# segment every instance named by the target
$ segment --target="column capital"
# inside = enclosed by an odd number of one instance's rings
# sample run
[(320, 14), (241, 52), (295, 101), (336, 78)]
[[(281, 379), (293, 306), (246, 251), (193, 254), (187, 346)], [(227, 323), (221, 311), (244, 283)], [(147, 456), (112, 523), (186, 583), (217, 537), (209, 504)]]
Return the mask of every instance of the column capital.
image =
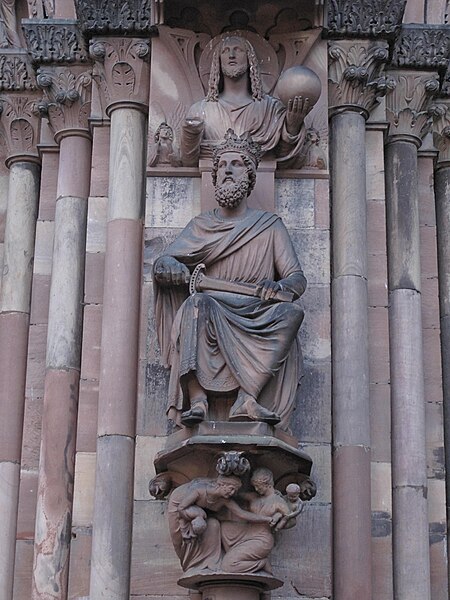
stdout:
[(120, 2), (106, 2), (103, 0), (75, 0), (75, 5), (78, 18), (83, 33), (90, 36), (97, 35), (116, 35), (120, 36), (125, 34), (132, 35), (147, 35), (152, 32), (151, 17), (151, 6), (152, 2), (149, 0), (123, 0)]
[(11, 94), (0, 96), (0, 129), (5, 139), (8, 151), (8, 155), (6, 163), (9, 168), (13, 162), (24, 161), (40, 163), (37, 146), (39, 139), (40, 120), (37, 105), (38, 96), (35, 94)]
[(388, 46), (386, 42), (381, 41), (355, 41), (343, 40), (338, 42), (330, 42), (328, 51), (329, 57), (329, 70), (328, 77), (330, 85), (330, 98), (329, 102), (331, 111), (356, 110), (363, 113), (367, 119), (371, 109), (375, 106), (378, 97), (385, 93), (385, 78), (380, 75), (384, 64), (388, 59)]
[(32, 90), (36, 89), (36, 82), (33, 70), (29, 61), (26, 50), (20, 49), (13, 49), (7, 48), (0, 50), (0, 91), (17, 91)]
[(41, 20), (31, 19), (22, 19), (22, 29), (26, 40), (28, 52), (29, 52), (34, 63), (74, 63), (86, 62), (89, 58), (85, 41), (75, 20), (63, 19), (45, 19)]
[(432, 117), (432, 128), (434, 145), (439, 151), (437, 162), (437, 168), (445, 166), (446, 167), (450, 166), (450, 99), (438, 99), (430, 108), (430, 113)]
[(328, 3), (327, 25), (328, 37), (361, 37), (365, 38), (376, 36), (391, 36), (395, 34), (402, 21), (407, 0), (360, 0), (356, 2), (349, 0), (334, 0)]
[(90, 136), (88, 120), (90, 113), (92, 71), (83, 66), (74, 66), (68, 67), (45, 67), (38, 69), (37, 80), (38, 85), (44, 92), (44, 96), (39, 103), (39, 109), (42, 115), (46, 115), (49, 120), (50, 126), (54, 133), (57, 143), (66, 135), (81, 135)]
[(94, 38), (90, 44), (90, 55), (95, 61), (93, 76), (98, 85), (101, 97), (108, 115), (116, 108), (120, 106), (132, 106), (145, 111), (148, 105), (149, 90), (150, 54), (150, 46), (148, 41), (138, 38)]
[(429, 130), (430, 120), (430, 115), (428, 110), (431, 98), (439, 91), (439, 80), (433, 72), (422, 72), (403, 70), (397, 70), (388, 72), (386, 79), (388, 92), (386, 96), (386, 115), (390, 126), (389, 131), (389, 139), (403, 140), (413, 142), (419, 147), (423, 138)]

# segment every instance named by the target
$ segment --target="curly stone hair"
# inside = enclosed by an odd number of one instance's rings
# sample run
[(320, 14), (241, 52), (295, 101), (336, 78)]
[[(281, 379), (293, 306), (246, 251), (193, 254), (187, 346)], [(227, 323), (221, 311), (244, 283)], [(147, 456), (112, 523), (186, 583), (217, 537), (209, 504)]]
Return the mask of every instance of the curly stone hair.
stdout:
[[(249, 180), (249, 185), (247, 193), (247, 197), (251, 193), (255, 186), (256, 180), (256, 169), (255, 165), (251, 159), (247, 156), (245, 154), (241, 154), (243, 162), (246, 167), (246, 172), (248, 176)], [(217, 181), (217, 173), (220, 157), (220, 155), (216, 155), (213, 160), (212, 171), (212, 180), (215, 188)]]
[(243, 37), (237, 34), (232, 34), (222, 39), (222, 40), (217, 46), (213, 54), (211, 69), (208, 85), (208, 92), (206, 97), (206, 101), (210, 101), (217, 102), (219, 95), (223, 88), (223, 76), (220, 61), (220, 55), (226, 41), (232, 38), (237, 38), (242, 40), (246, 50), (249, 67), (249, 81), (250, 91), (254, 100), (261, 100), (264, 95), (258, 59), (255, 50), (249, 41)]

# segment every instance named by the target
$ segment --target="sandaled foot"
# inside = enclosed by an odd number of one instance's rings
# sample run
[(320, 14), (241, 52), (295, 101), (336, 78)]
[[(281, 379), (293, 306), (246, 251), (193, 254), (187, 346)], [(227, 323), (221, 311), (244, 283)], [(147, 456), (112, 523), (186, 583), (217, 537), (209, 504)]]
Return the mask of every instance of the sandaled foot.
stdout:
[(206, 400), (202, 399), (201, 400), (193, 401), (191, 407), (188, 411), (183, 412), (181, 416), (181, 423), (186, 426), (192, 426), (201, 422), (207, 419), (208, 413), (208, 404)]
[(229, 417), (230, 421), (237, 420), (235, 421), (249, 420), (263, 422), (271, 425), (275, 425), (280, 422), (281, 419), (279, 415), (269, 410), (257, 403), (257, 401), (251, 396), (244, 392), (239, 392), (237, 400), (230, 409)]

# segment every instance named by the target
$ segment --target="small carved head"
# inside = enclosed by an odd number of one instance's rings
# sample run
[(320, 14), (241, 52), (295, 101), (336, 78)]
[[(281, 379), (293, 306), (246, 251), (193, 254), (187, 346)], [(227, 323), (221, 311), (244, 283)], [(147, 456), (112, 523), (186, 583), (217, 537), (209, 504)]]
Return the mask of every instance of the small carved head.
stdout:
[(160, 139), (173, 141), (174, 137), (173, 130), (166, 122), (162, 122), (158, 127), (154, 135), (154, 136), (155, 143), (159, 143)]
[(259, 495), (264, 495), (268, 489), (273, 488), (274, 482), (273, 475), (271, 471), (267, 468), (262, 467), (255, 470), (251, 478), (251, 483), (254, 488)]
[(221, 497), (226, 498), (230, 498), (235, 495), (242, 485), (241, 481), (238, 477), (234, 476), (227, 476), (219, 475), (216, 480), (215, 485), (217, 491)]
[(295, 483), (290, 483), (286, 488), (286, 495), (289, 501), (292, 502), (298, 502), (301, 490), (301, 489), (299, 485)]

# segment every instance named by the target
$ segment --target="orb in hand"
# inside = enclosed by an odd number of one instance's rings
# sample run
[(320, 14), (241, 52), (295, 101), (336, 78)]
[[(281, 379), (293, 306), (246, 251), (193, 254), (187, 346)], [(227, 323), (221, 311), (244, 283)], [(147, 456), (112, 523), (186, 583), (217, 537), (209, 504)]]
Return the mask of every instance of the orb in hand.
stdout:
[(275, 91), (275, 95), (279, 97), (282, 102), (287, 106), (290, 99), (300, 96), (304, 98), (309, 98), (309, 107), (311, 109), (315, 105), (321, 94), (321, 82), (317, 74), (306, 66), (297, 65), (288, 69), (282, 73), (278, 81)]

